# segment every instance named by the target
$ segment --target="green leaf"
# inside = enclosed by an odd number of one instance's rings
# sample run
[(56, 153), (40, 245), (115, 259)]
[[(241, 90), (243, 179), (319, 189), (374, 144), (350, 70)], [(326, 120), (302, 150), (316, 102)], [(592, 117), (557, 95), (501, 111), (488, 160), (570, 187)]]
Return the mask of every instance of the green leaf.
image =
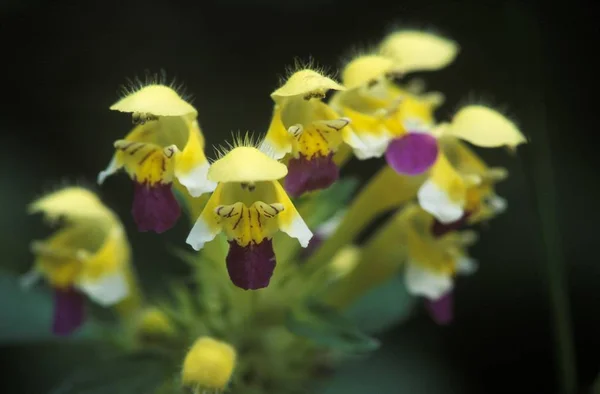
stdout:
[[(20, 278), (16, 275), (0, 271), (0, 308), (2, 315), (0, 319), (0, 344), (13, 344), (23, 342), (58, 340), (64, 340), (53, 335), (51, 330), (53, 311), (53, 296), (50, 289), (44, 288), (41, 284), (37, 287), (26, 289), (21, 286)], [(68, 338), (68, 340), (90, 338), (95, 334), (98, 325), (88, 320), (80, 330)]]
[(342, 315), (336, 310), (328, 306), (314, 302), (309, 302), (308, 304), (294, 309), (289, 312), (286, 320), (286, 324), (289, 330), (295, 334), (310, 339), (320, 345), (326, 346), (347, 353), (363, 353), (375, 350), (380, 346), (377, 340), (366, 335), (359, 330), (352, 321)]
[(418, 299), (411, 295), (408, 291), (406, 287), (403, 275), (396, 275), (388, 281), (366, 293), (350, 306), (343, 314), (356, 324), (361, 331), (368, 333), (379, 333), (407, 319), (411, 314)]
[(82, 368), (76, 371), (48, 394), (144, 394), (151, 393), (167, 380), (172, 372), (169, 367), (169, 359), (162, 354), (151, 352), (144, 352), (105, 359)]
[(302, 216), (310, 228), (314, 228), (325, 221), (344, 208), (356, 190), (359, 184), (359, 180), (355, 178), (342, 178), (328, 188), (303, 197), (298, 200), (298, 208)]

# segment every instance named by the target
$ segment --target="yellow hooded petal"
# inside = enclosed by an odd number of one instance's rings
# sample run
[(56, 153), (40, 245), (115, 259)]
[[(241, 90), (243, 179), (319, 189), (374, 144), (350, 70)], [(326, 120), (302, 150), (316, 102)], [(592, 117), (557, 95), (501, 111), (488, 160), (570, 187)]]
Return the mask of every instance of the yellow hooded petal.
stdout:
[(431, 71), (441, 69), (451, 63), (455, 58), (459, 50), (459, 46), (455, 42), (445, 38), (425, 32), (413, 30), (394, 32), (384, 39), (380, 46), (380, 53), (384, 56), (388, 57), (394, 60), (396, 66), (405, 73), (417, 71)]
[(287, 175), (287, 167), (283, 164), (271, 158), (264, 153), (253, 147), (241, 146), (233, 149), (226, 154), (221, 158), (213, 163), (208, 172), (208, 179), (214, 182), (248, 182), (271, 181), (280, 179)]
[(183, 116), (197, 113), (196, 109), (188, 103), (174, 90), (168, 86), (156, 84), (152, 84), (144, 87), (128, 95), (111, 106), (110, 109), (122, 112), (148, 114), (156, 116)]
[(513, 148), (527, 141), (516, 125), (507, 118), (498, 112), (490, 108), (479, 105), (471, 105), (463, 108), (457, 112), (450, 124), (445, 127), (444, 134), (451, 135), (463, 139), (477, 146), (490, 148), (494, 147), (507, 146)]
[(41, 212), (50, 220), (55, 220), (63, 217), (70, 221), (96, 219), (113, 219), (113, 214), (105, 207), (97, 196), (93, 192), (81, 187), (67, 187), (40, 198), (29, 205), (28, 210), (30, 214)]
[(349, 89), (354, 89), (378, 80), (395, 71), (394, 63), (392, 59), (377, 55), (364, 55), (356, 58), (349, 62), (345, 67), (342, 73), (342, 83)]
[(283, 85), (272, 93), (271, 97), (274, 101), (278, 102), (283, 99), (296, 96), (300, 96), (305, 99), (309, 99), (314, 97), (321, 98), (325, 97), (326, 92), (330, 90), (346, 90), (343, 86), (316, 71), (309, 69), (303, 69), (292, 74)]

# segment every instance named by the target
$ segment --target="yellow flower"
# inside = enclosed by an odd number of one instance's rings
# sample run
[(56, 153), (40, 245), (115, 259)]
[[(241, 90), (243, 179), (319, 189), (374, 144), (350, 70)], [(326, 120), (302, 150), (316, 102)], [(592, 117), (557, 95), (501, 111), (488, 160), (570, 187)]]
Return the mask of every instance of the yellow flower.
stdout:
[(387, 161), (397, 172), (408, 175), (417, 175), (427, 170), (436, 160), (438, 149), (436, 138), (431, 134), (434, 124), (434, 111), (443, 101), (443, 97), (440, 93), (416, 94), (393, 84), (388, 78), (398, 71), (393, 61), (380, 55), (361, 55), (349, 62), (343, 70), (343, 83), (351, 89), (336, 94), (332, 100), (332, 107), (351, 120), (354, 136), (361, 142), (353, 147), (355, 155), (362, 160), (374, 157), (381, 157), (385, 152)]
[(327, 297), (327, 303), (340, 308), (346, 307), (360, 297), (398, 273), (404, 264), (405, 282), (408, 290), (411, 294), (423, 296), (430, 300), (436, 300), (445, 295), (452, 289), (455, 275), (471, 273), (476, 269), (476, 263), (466, 255), (466, 248), (476, 240), (475, 233), (470, 231), (460, 233), (452, 230), (437, 235), (433, 217), (413, 202), (402, 208), (367, 240), (360, 251), (359, 260), (344, 279), (333, 285)]
[[(504, 170), (487, 171), (481, 161), (478, 165), (471, 152), (471, 159), (465, 160), (469, 152), (463, 149), (461, 155), (454, 154), (456, 165), (463, 167), (463, 171), (457, 170), (441, 153), (431, 170), (429, 179), (422, 185), (418, 193), (418, 198), (422, 207), (433, 215), (442, 223), (449, 223), (459, 220), (463, 215), (468, 202), (472, 205), (482, 199), (492, 197), (487, 204), (492, 211), (487, 213), (481, 212), (482, 216), (489, 216), (504, 209), (504, 204), (502, 200), (495, 197), (489, 187), (506, 176)], [(527, 141), (525, 137), (512, 122), (495, 110), (478, 105), (470, 105), (459, 110), (450, 123), (439, 125), (436, 131), (441, 140), (452, 141), (452, 137), (457, 137), (482, 147), (492, 147), (507, 146), (514, 149), (518, 145)]]
[(496, 194), (493, 186), (498, 182), (507, 178), (508, 174), (507, 169), (500, 167), (488, 167), (483, 160), (479, 157), (463, 142), (453, 137), (443, 137), (440, 140), (443, 151), (454, 168), (462, 175), (473, 180), (466, 190), (466, 196), (464, 210), (467, 215), (466, 221), (471, 224), (490, 219), (506, 210), (507, 204), (506, 200)]
[(345, 88), (333, 80), (312, 69), (303, 69), (292, 74), (283, 85), (271, 94), (275, 104), (272, 120), (262, 147), (264, 151), (270, 152), (275, 159), (280, 159), (287, 155), (292, 154), (288, 164), (289, 173), (285, 180), (285, 188), (289, 194), (295, 197), (309, 191), (327, 188), (339, 177), (339, 170), (332, 158), (342, 141), (353, 143), (352, 134), (348, 126), (349, 120), (340, 116), (321, 100), (329, 90), (344, 90)]
[(229, 240), (229, 250), (226, 260), (229, 275), (235, 285), (244, 289), (257, 289), (267, 287), (276, 264), (272, 243), (272, 236), (280, 230), (297, 239), (303, 247), (307, 246), (312, 236), (312, 232), (308, 228), (279, 182), (287, 173), (285, 165), (271, 158), (253, 146), (236, 146), (211, 165), (207, 177), (218, 184), (190, 233), (186, 242), (199, 251), (206, 242), (213, 240), (217, 234), (224, 232)]
[(423, 296), (430, 300), (436, 300), (448, 293), (453, 287), (454, 276), (458, 273), (472, 273), (476, 268), (476, 262), (466, 255), (466, 247), (474, 243), (477, 235), (472, 231), (456, 232), (449, 232), (438, 237), (432, 233), (433, 217), (421, 208), (415, 206), (407, 208), (411, 210), (403, 229), (406, 238), (407, 252), (407, 258), (405, 272), (405, 280), (408, 290), (413, 294)]
[(25, 279), (25, 285), (38, 277), (44, 277), (55, 290), (55, 308), (53, 330), (58, 334), (68, 334), (81, 325), (84, 319), (84, 306), (82, 294), (86, 295), (93, 301), (103, 306), (110, 306), (118, 304), (132, 294), (132, 285), (130, 277), (130, 254), (129, 245), (122, 226), (115, 215), (90, 191), (79, 187), (70, 187), (50, 194), (32, 203), (29, 208), (30, 213), (42, 212), (51, 223), (61, 221), (62, 227), (46, 240), (32, 242), (32, 250), (36, 257), (34, 269)]
[(401, 30), (393, 33), (387, 36), (379, 46), (380, 54), (393, 60), (395, 67), (404, 73), (419, 71), (431, 71), (440, 69), (445, 67), (453, 61), (458, 53), (459, 47), (457, 43), (446, 38), (422, 31), (412, 30)]
[(135, 187), (132, 214), (140, 231), (164, 232), (173, 226), (180, 215), (180, 208), (171, 190), (174, 177), (184, 186), (193, 198), (214, 190), (216, 185), (206, 179), (209, 165), (204, 153), (204, 139), (196, 118), (196, 110), (169, 87), (162, 85), (149, 85), (127, 96), (112, 106), (112, 110), (133, 113), (134, 123), (139, 123), (125, 138), (114, 143), (116, 151), (107, 168), (98, 175), (98, 183), (102, 184), (107, 177), (123, 167), (134, 182)]
[(234, 370), (236, 362), (236, 352), (234, 348), (227, 343), (208, 337), (201, 337), (196, 341), (188, 352), (183, 362), (182, 377), (182, 381), (183, 385), (192, 389), (194, 393), (216, 392), (220, 392), (224, 390), (230, 380)]

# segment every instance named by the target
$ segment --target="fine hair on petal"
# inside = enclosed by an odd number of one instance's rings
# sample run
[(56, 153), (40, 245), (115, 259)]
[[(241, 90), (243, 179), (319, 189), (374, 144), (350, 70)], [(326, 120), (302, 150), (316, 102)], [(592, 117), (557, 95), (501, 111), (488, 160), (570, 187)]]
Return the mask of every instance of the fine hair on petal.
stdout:
[(262, 138), (258, 137), (254, 132), (248, 131), (242, 132), (238, 130), (237, 132), (231, 132), (231, 139), (224, 142), (226, 143), (213, 146), (213, 149), (215, 154), (215, 158), (210, 161), (213, 162), (222, 158), (235, 148), (240, 147), (252, 147), (262, 151), (265, 149), (261, 149), (262, 142)]
[(520, 129), (518, 121), (510, 109), (508, 104), (497, 104), (490, 94), (479, 94), (473, 91), (471, 91), (464, 97), (458, 101), (454, 108), (446, 118), (448, 121), (458, 112), (465, 107), (473, 105), (483, 106), (491, 109), (499, 113), (511, 122), (519, 129)]
[(147, 86), (155, 85), (159, 85), (168, 87), (175, 91), (183, 100), (191, 104), (195, 98), (188, 91), (183, 83), (178, 81), (176, 76), (169, 78), (165, 69), (162, 69), (158, 72), (152, 72), (146, 68), (143, 78), (136, 76), (133, 78), (127, 78), (125, 84), (120, 87), (118, 94), (121, 99), (126, 97), (142, 89)]
[(324, 76), (333, 80), (336, 80), (338, 76), (338, 70), (332, 70), (331, 67), (321, 65), (317, 63), (315, 59), (311, 56), (306, 60), (298, 57), (294, 58), (294, 64), (286, 66), (285, 71), (285, 77), (279, 77), (279, 85), (283, 86), (290, 77), (297, 72), (303, 70), (308, 69), (318, 73)]
[(363, 56), (373, 55), (377, 55), (377, 47), (378, 43), (374, 41), (369, 42), (361, 44), (355, 44), (345, 50), (340, 57), (338, 63), (338, 69), (343, 71), (346, 66), (351, 62), (357, 58)]
[(454, 39), (451, 36), (437, 27), (429, 23), (418, 23), (414, 21), (405, 21), (399, 19), (387, 24), (384, 28), (384, 39), (395, 33), (407, 31), (416, 31), (452, 40)]

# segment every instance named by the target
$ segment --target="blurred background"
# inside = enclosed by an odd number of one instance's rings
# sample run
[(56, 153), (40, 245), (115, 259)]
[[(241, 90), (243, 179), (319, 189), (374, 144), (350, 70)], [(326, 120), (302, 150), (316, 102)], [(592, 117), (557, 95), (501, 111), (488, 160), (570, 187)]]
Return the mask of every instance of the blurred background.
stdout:
[[(131, 128), (130, 118), (108, 110), (126, 79), (162, 70), (184, 84), (193, 97), (208, 146), (219, 143), (238, 130), (266, 131), (273, 107), (269, 95), (296, 57), (337, 70), (356, 49), (370, 48), (394, 27), (424, 28), (452, 38), (462, 46), (456, 62), (441, 71), (424, 75), (430, 89), (444, 92), (448, 100), (436, 115), (446, 120), (461, 103), (482, 102), (502, 109), (514, 119), (533, 142), (512, 156), (501, 150), (480, 152), (490, 165), (508, 167), (511, 178), (498, 186), (498, 193), (509, 200), (509, 210), (481, 229), (481, 239), (470, 253), (481, 262), (478, 274), (458, 280), (455, 322), (447, 327), (436, 326), (422, 309), (404, 324), (382, 335), (383, 347), (372, 359), (354, 359), (335, 376), (336, 384), (326, 393), (558, 393), (551, 306), (548, 290), (548, 256), (562, 258), (571, 309), (578, 379), (582, 391), (591, 385), (599, 371), (600, 264), (597, 253), (591, 253), (598, 221), (598, 177), (592, 165), (596, 148), (586, 137), (596, 131), (591, 123), (591, 101), (585, 97), (588, 80), (585, 69), (597, 29), (583, 3), (571, 2), (568, 6), (516, 1), (411, 1), (295, 0), (145, 1), (3, 0), (0, 4), (0, 66), (4, 75), (0, 113), (1, 150), (0, 155), (0, 270), (23, 274), (32, 264), (28, 243), (48, 233), (38, 217), (26, 216), (26, 205), (38, 196), (64, 184), (85, 184), (99, 191), (94, 179), (112, 156), (112, 143)], [(136, 266), (143, 274), (143, 287), (153, 295), (165, 291), (163, 275), (184, 275), (186, 266), (169, 257), (168, 246), (182, 245), (188, 228), (183, 220), (157, 242), (157, 234), (135, 232), (130, 213), (132, 186), (125, 175), (109, 178), (100, 191), (103, 200), (122, 217), (133, 245)], [(0, 346), (2, 389), (12, 393), (45, 393), (76, 363), (80, 354), (66, 345), (40, 343)], [(30, 307), (0, 286), (0, 327), (14, 324), (16, 310)], [(349, 163), (343, 173), (366, 179), (383, 163), (375, 161)], [(558, 235), (558, 242), (544, 243), (543, 228)], [(29, 320), (18, 320), (26, 332)]]

